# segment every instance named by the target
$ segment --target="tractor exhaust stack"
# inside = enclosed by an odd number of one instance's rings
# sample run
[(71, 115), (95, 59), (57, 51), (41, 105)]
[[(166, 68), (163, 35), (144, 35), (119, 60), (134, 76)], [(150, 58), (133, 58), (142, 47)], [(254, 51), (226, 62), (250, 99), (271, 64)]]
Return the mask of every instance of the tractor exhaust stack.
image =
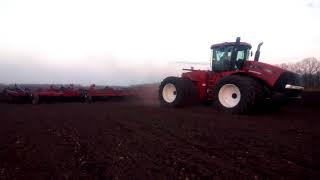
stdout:
[(260, 48), (263, 44), (263, 42), (259, 43), (259, 44), (255, 53), (254, 61), (259, 61), (260, 53)]
[(237, 37), (236, 39), (236, 43), (239, 44), (240, 42), (240, 37)]

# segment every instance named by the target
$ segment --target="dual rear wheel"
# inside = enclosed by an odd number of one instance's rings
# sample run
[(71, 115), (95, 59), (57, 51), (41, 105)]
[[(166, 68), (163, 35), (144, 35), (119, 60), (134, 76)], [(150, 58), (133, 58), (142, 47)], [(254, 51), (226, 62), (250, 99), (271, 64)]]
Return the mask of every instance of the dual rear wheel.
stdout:
[(196, 90), (192, 81), (187, 79), (184, 79), (176, 77), (166, 77), (161, 83), (159, 89), (159, 99), (162, 106), (171, 107), (180, 107), (191, 104), (194, 102), (196, 95)]

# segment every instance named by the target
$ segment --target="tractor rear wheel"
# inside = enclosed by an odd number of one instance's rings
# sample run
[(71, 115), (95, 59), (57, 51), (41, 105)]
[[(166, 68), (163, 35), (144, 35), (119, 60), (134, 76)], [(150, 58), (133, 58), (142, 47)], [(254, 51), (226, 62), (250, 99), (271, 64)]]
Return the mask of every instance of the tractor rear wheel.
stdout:
[(195, 89), (193, 84), (191, 80), (179, 78), (177, 77), (166, 77), (161, 83), (159, 87), (159, 99), (162, 106), (171, 107), (179, 107), (184, 106), (188, 104), (191, 104), (195, 97)]
[(217, 108), (222, 111), (226, 112), (237, 113), (241, 114), (242, 113), (246, 113), (252, 111), (262, 100), (264, 96), (262, 87), (259, 82), (249, 77), (242, 76), (236, 75), (232, 75), (223, 78), (219, 81), (214, 90), (214, 101)]

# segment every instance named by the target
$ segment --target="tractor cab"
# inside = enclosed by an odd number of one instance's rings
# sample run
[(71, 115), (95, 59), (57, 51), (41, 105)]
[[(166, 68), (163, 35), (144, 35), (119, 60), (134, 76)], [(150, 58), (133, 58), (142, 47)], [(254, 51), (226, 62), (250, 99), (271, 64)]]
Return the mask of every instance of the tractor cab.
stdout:
[(248, 60), (250, 52), (252, 46), (249, 44), (244, 42), (240, 42), (240, 38), (237, 38), (236, 42), (224, 42), (226, 43), (215, 44), (211, 46), (212, 52), (212, 71), (217, 72), (230, 71), (234, 70), (241, 69), (245, 61)]

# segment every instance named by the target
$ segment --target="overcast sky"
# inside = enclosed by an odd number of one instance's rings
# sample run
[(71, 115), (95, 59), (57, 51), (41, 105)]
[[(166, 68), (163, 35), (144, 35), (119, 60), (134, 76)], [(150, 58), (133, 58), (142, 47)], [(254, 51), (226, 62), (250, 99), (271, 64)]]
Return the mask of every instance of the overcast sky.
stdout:
[(123, 85), (159, 81), (164, 77), (170, 75), (178, 75), (183, 67), (192, 66), (175, 62), (192, 62), (209, 63), (204, 68), (209, 68), (210, 52), (210, 45), (226, 41), (234, 41), (237, 36), (241, 36), (242, 41), (252, 43), (254, 52), (259, 41), (264, 41), (261, 52), (261, 60), (273, 64), (298, 61), (306, 57), (320, 57), (320, 0), (217, 0), (156, 0), (54, 0), (0, 0), (0, 83), (79, 83), (86, 84), (95, 83), (100, 84)]

